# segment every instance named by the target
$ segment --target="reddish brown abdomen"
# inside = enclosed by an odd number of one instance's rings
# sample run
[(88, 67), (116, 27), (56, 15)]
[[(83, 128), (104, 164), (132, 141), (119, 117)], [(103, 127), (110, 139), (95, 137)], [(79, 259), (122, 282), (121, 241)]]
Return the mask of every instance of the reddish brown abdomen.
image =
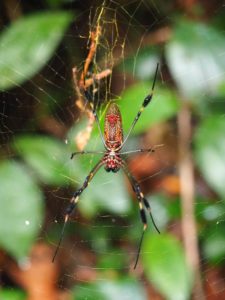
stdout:
[(116, 149), (117, 148), (122, 144), (123, 139), (122, 120), (120, 111), (118, 107), (115, 103), (111, 103), (113, 104), (110, 104), (106, 112), (104, 130), (104, 136), (107, 147)]

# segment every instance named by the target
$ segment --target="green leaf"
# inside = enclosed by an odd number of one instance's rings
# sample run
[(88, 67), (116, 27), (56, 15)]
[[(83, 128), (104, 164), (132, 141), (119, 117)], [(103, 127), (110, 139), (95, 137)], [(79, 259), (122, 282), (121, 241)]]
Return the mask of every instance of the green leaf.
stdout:
[[(95, 215), (95, 214), (99, 213), (99, 210), (107, 210), (113, 213), (126, 213), (130, 210), (131, 206), (131, 202), (127, 192), (123, 171), (121, 170), (117, 173), (107, 173), (104, 169), (104, 165), (97, 173), (94, 177), (90, 183), (88, 187), (81, 196), (81, 199), (79, 203), (79, 206), (82, 212), (86, 217)], [(79, 186), (84, 182), (85, 178), (89, 173), (93, 167), (102, 156), (102, 154), (98, 155), (81, 155), (75, 156), (73, 160), (79, 167), (79, 173), (77, 177), (79, 180)], [(104, 151), (100, 136), (97, 127), (92, 134), (85, 149), (93, 151), (97, 150)], [(73, 145), (74, 139), (80, 131), (86, 128), (86, 122), (80, 122), (76, 127), (72, 129), (68, 136), (69, 144)]]
[(12, 289), (14, 290), (7, 289), (3, 289), (1, 290), (0, 291), (0, 299), (5, 300), (23, 300), (27, 299), (26, 294), (18, 290)]
[(225, 63), (223, 55), (225, 47), (225, 43), (224, 36), (218, 31), (202, 23), (198, 23), (193, 21), (181, 20), (175, 24), (173, 35), (166, 48), (166, 57), (170, 70), (177, 85), (184, 97), (188, 99), (191, 98), (198, 102), (198, 97), (207, 93), (215, 93), (219, 84), (224, 81)]
[[(36, 176), (45, 184), (64, 186), (70, 183), (76, 186), (75, 190), (80, 187), (96, 162), (102, 157), (98, 155), (75, 156), (73, 160), (70, 159), (71, 153), (65, 144), (55, 139), (44, 136), (20, 136), (14, 140), (14, 147), (18, 154), (22, 156), (24, 160), (34, 171)], [(115, 213), (126, 213), (130, 208), (130, 201), (125, 186), (122, 172), (110, 174), (106, 173), (103, 167), (95, 176), (88, 187), (81, 195), (81, 200), (79, 203), (79, 207), (84, 215), (89, 216), (93, 215), (99, 212), (99, 209), (108, 210)]]
[(186, 263), (183, 251), (180, 244), (176, 239), (171, 236), (167, 235), (146, 235), (144, 242), (143, 247), (142, 259), (145, 273), (149, 279), (154, 285), (160, 293), (166, 297), (166, 299), (177, 300), (184, 300), (190, 298), (192, 284), (191, 281), (191, 273)]
[(45, 12), (27, 16), (15, 22), (1, 34), (0, 39), (0, 90), (5, 90), (21, 84), (33, 76), (44, 66), (54, 53), (62, 38), (65, 31), (72, 19), (72, 15), (67, 12)]
[(225, 183), (224, 185), (225, 171), (224, 155), (225, 151), (225, 122), (224, 117), (212, 116), (200, 124), (196, 132), (194, 139), (195, 150), (194, 153), (196, 162), (199, 167), (201, 172), (205, 179), (208, 183), (221, 197), (225, 198)]
[(203, 252), (206, 259), (212, 263), (216, 264), (220, 263), (222, 264), (224, 260), (225, 252), (225, 238), (224, 234), (225, 226), (224, 222), (217, 222), (219, 223), (214, 223), (209, 227), (211, 228), (206, 228), (205, 233), (203, 236)]
[(30, 249), (36, 238), (42, 222), (43, 212), (43, 196), (33, 179), (28, 173), (26, 169), (21, 165), (15, 162), (6, 161), (0, 165), (0, 196), (0, 243), (4, 249), (16, 258), (20, 259), (28, 255)]
[(129, 278), (125, 278), (118, 280), (111, 280), (103, 279), (95, 283), (77, 286), (74, 290), (72, 299), (81, 300), (81, 299), (92, 300), (112, 300), (125, 299), (146, 300), (147, 298), (144, 290), (140, 284), (134, 280)]
[[(134, 133), (142, 133), (147, 129), (154, 124), (165, 121), (174, 116), (179, 108), (179, 104), (175, 95), (170, 89), (161, 88), (156, 84), (155, 92), (151, 102), (146, 108), (143, 112), (141, 116), (134, 129)], [(123, 120), (123, 124), (125, 131), (129, 131), (128, 130), (136, 115), (141, 106), (144, 99), (150, 91), (152, 85), (151, 81), (147, 83), (139, 83), (132, 86), (127, 89), (121, 96), (121, 100), (119, 104)]]
[(225, 200), (222, 204), (222, 202), (214, 203), (212, 205), (211, 201), (210, 203), (206, 203), (206, 205), (202, 207), (199, 207), (199, 210), (198, 207), (198, 203), (196, 203), (197, 205), (196, 209), (198, 213), (197, 216), (197, 217), (199, 216), (203, 218), (207, 221), (212, 221), (214, 225), (216, 220), (216, 222), (218, 222), (222, 221), (224, 218), (225, 204)]
[(22, 156), (29, 166), (33, 168), (38, 176), (42, 182), (46, 184), (59, 185), (64, 185), (68, 184), (69, 180), (74, 180), (76, 175), (79, 174), (79, 166), (73, 161), (69, 159), (71, 154), (63, 143), (58, 140), (49, 137), (43, 136), (21, 136), (16, 138), (14, 142), (14, 147), (18, 154)]

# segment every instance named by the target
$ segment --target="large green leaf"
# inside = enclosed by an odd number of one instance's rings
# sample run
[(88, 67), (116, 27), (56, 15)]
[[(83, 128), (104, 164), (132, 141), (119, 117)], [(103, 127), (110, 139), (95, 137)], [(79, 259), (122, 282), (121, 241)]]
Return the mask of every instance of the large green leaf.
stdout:
[(223, 35), (215, 29), (212, 28), (202, 23), (198, 23), (193, 21), (181, 20), (175, 24), (173, 35), (166, 48), (166, 57), (171, 72), (182, 94), (187, 98), (191, 98), (198, 102), (198, 96), (208, 93), (214, 93), (221, 82), (224, 81), (225, 63), (223, 55), (225, 47), (225, 40)]
[[(134, 129), (134, 133), (139, 133), (143, 132), (147, 129), (154, 124), (167, 120), (175, 115), (179, 108), (179, 105), (175, 93), (168, 89), (162, 88), (156, 85), (154, 95), (150, 104), (146, 108), (143, 112), (141, 116)], [(136, 84), (127, 89), (121, 96), (121, 101), (118, 103), (120, 107), (123, 120), (123, 125), (126, 132), (131, 125), (137, 113), (141, 106), (144, 99), (151, 90), (152, 82), (145, 83)]]
[(225, 183), (224, 185), (225, 171), (224, 155), (225, 151), (225, 124), (224, 117), (212, 116), (201, 123), (196, 132), (194, 140), (195, 150), (195, 159), (201, 171), (202, 175), (207, 181), (210, 186), (218, 193), (224, 198), (225, 196)]
[(18, 259), (25, 257), (28, 253), (36, 237), (41, 225), (43, 216), (43, 196), (33, 179), (28, 173), (26, 169), (21, 165), (15, 162), (6, 161), (0, 165), (0, 183), (1, 181), (0, 190), (0, 242), (1, 246), (12, 255)]
[(176, 239), (171, 236), (167, 235), (147, 235), (144, 241), (143, 248), (142, 259), (145, 272), (149, 279), (154, 285), (160, 293), (166, 297), (166, 299), (175, 300), (184, 300), (190, 298), (192, 284), (191, 281), (191, 275), (190, 270), (187, 265), (185, 261), (185, 257), (182, 249), (180, 245)]
[(11, 26), (2, 33), (0, 37), (0, 90), (5, 90), (21, 84), (36, 74), (46, 63), (52, 56), (72, 18), (72, 14), (65, 12), (45, 12), (24, 17), (17, 21), (11, 24)]

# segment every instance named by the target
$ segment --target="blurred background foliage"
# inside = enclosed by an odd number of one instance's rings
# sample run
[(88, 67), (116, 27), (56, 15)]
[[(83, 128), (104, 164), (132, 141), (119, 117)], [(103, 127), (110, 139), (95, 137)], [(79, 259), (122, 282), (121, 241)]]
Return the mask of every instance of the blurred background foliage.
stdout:
[[(225, 231), (224, 213), (225, 203), (225, 166), (224, 162), (225, 146), (225, 58), (225, 14), (223, 1), (196, 0), (176, 1), (104, 1), (105, 10), (101, 20), (103, 30), (93, 65), (93, 73), (110, 67), (113, 74), (99, 85), (99, 115), (103, 126), (105, 108), (111, 99), (116, 100), (122, 112), (124, 131), (128, 131), (131, 123), (151, 85), (157, 62), (161, 64), (152, 103), (143, 113), (125, 149), (142, 148), (164, 144), (155, 150), (155, 154), (135, 155), (128, 158), (129, 168), (137, 179), (151, 204), (154, 217), (162, 233), (158, 235), (152, 228), (150, 219), (137, 270), (133, 270), (138, 240), (142, 231), (137, 202), (123, 173), (107, 174), (102, 168), (82, 195), (78, 210), (67, 227), (62, 247), (54, 265), (50, 262), (62, 228), (63, 213), (74, 190), (79, 187), (98, 158), (94, 156), (76, 157), (70, 161), (70, 154), (77, 149), (75, 139), (87, 126), (88, 120), (85, 112), (78, 109), (72, 78), (72, 69), (75, 65), (80, 73), (89, 50), (88, 40), (91, 27), (102, 6), (102, 1), (48, 0), (44, 1), (5, 1), (0, 2), (0, 70), (1, 140), (0, 187), (0, 239), (1, 299), (128, 299), (223, 299), (225, 295), (224, 283)], [(197, 230), (196, 236), (183, 225), (185, 217), (192, 211), (185, 211), (185, 202), (193, 199), (193, 225)], [(91, 150), (102, 149), (101, 141), (95, 125), (86, 148)], [(196, 253), (189, 253), (185, 242), (189, 238), (196, 239), (197, 248)], [(192, 176), (182, 179), (181, 174), (186, 161)], [(188, 198), (187, 194), (193, 185), (194, 194)], [(197, 266), (191, 258), (197, 256)]]

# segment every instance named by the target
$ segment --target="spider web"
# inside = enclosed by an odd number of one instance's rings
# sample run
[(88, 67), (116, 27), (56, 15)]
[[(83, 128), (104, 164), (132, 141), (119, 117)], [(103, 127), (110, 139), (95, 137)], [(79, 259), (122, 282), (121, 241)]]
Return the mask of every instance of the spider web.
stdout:
[[(57, 52), (42, 72), (33, 79), (15, 89), (2, 93), (1, 108), (1, 140), (5, 158), (15, 158), (9, 142), (17, 135), (47, 134), (63, 141), (66, 150), (64, 166), (69, 171), (62, 175), (67, 182), (53, 187), (45, 186), (46, 215), (44, 225), (40, 226), (42, 231), (37, 241), (47, 242), (55, 248), (62, 228), (64, 211), (72, 194), (76, 188), (82, 185), (88, 173), (100, 157), (95, 155), (76, 157), (71, 161), (68, 154), (79, 149), (99, 150), (103, 149), (97, 127), (91, 118), (89, 102), (85, 99), (79, 99), (79, 83), (92, 41), (91, 34), (99, 24), (101, 31), (97, 39), (97, 46), (85, 77), (85, 81), (92, 80), (92, 84), (88, 87), (94, 99), (94, 104), (97, 108), (103, 130), (104, 114), (110, 102), (114, 101), (122, 108), (123, 94), (130, 85), (137, 80), (138, 61), (141, 50), (151, 40), (153, 50), (158, 44), (159, 34), (158, 30), (170, 16), (160, 17), (157, 1), (134, 0), (117, 2), (112, 0), (97, 4), (95, 0), (89, 5), (84, 4), (73, 25)], [(55, 281), (60, 283), (61, 290), (68, 293), (75, 284), (82, 290), (87, 289), (81, 284), (93, 282), (103, 283), (107, 274), (111, 274), (108, 278), (124, 273), (133, 274), (131, 267), (134, 263), (142, 227), (139, 215), (138, 204), (129, 184), (122, 172), (115, 174), (107, 174), (103, 169), (98, 172), (88, 188), (82, 193), (76, 213), (70, 219), (59, 253), (61, 273)], [(171, 150), (177, 139), (174, 121), (161, 125), (155, 126), (140, 135), (130, 136), (125, 149), (135, 149), (164, 144), (164, 146), (157, 148), (154, 154), (133, 156), (127, 160), (131, 171), (141, 184), (143, 191), (151, 201), (154, 216), (159, 227), (163, 228), (167, 225), (170, 232), (177, 231), (177, 224), (168, 225), (166, 210), (162, 207), (166, 198), (158, 194), (159, 190), (164, 188), (169, 194), (177, 196), (177, 154)], [(147, 293), (158, 296), (154, 288), (142, 274), (142, 269), (138, 270), (138, 279), (140, 285), (137, 297), (131, 294), (125, 299), (148, 299)], [(219, 280), (224, 280), (215, 275), (213, 268), (206, 266), (205, 275), (212, 276), (216, 284), (220, 285)], [(43, 109), (42, 104), (45, 100), (47, 104), (47, 111), (53, 111), (47, 116), (34, 114), (34, 110)], [(161, 85), (171, 84), (170, 76), (163, 78), (161, 72), (158, 80)], [(72, 70), (75, 66), (77, 70), (77, 82), (73, 83)], [(156, 105), (161, 92), (156, 88), (155, 101), (152, 105)], [(143, 11), (149, 16), (148, 22), (144, 23), (142, 19)], [(95, 81), (98, 74), (103, 74), (107, 70), (112, 72)], [(121, 116), (127, 127), (127, 114)], [(87, 287), (91, 293), (95, 293), (95, 287)], [(66, 7), (73, 11), (75, 7), (71, 4)], [(150, 70), (147, 76), (151, 77), (154, 71)], [(38, 129), (31, 125), (38, 122)], [(167, 39), (166, 30), (162, 39)], [(157, 59), (149, 66), (156, 65)], [(139, 99), (138, 109), (143, 100)], [(24, 94), (29, 101), (23, 100)], [(153, 225), (149, 221), (149, 228)], [(142, 68), (143, 74), (146, 68)], [(99, 258), (100, 263), (96, 264)]]

